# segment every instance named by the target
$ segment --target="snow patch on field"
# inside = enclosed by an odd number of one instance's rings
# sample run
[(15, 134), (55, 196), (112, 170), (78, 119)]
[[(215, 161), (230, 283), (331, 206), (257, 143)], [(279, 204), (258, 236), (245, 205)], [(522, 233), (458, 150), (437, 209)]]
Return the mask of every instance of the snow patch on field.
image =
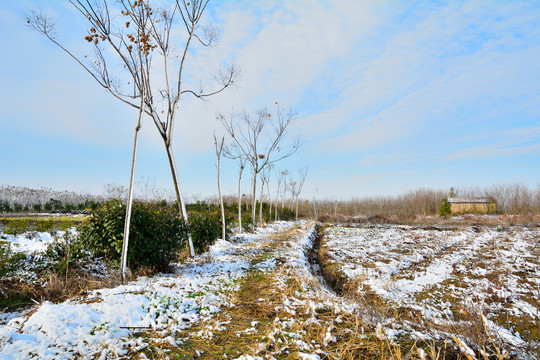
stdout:
[[(33, 255), (41, 253), (47, 250), (48, 247), (56, 241), (62, 241), (67, 232), (63, 231), (59, 231), (54, 235), (48, 232), (27, 232), (22, 234), (16, 235), (7, 234), (0, 232), (0, 239), (8, 242), (10, 246), (11, 251), (23, 253), (27, 255)], [(67, 231), (69, 231), (71, 235), (76, 235), (75, 227)]]

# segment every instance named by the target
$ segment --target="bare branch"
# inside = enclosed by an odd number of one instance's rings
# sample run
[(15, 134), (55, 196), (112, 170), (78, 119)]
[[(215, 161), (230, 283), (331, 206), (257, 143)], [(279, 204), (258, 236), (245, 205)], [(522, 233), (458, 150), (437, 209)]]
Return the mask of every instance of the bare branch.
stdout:
[[(228, 118), (218, 114), (218, 118), (231, 138), (232, 144), (226, 147), (224, 151), (224, 156), (233, 159), (239, 159), (244, 158), (251, 164), (251, 168), (253, 175), (253, 186), (252, 190), (253, 200), (253, 222), (256, 223), (255, 218), (256, 187), (257, 175), (269, 168), (276, 162), (290, 156), (296, 152), (298, 148), (298, 141), (287, 151), (283, 152), (279, 146), (285, 135), (287, 129), (293, 119), (293, 113), (290, 111), (285, 117), (280, 111), (278, 107), (276, 116), (272, 116), (268, 109), (264, 108), (256, 111), (256, 116), (252, 117), (248, 112), (244, 111), (239, 114), (233, 114)], [(275, 153), (280, 153), (280, 155), (274, 156)]]
[(25, 15), (26, 21), (28, 26), (52, 40), (56, 39), (57, 29), (57, 20), (41, 10), (31, 10)]
[(206, 47), (210, 47), (215, 46), (215, 45), (219, 40), (221, 36), (222, 31), (221, 28), (217, 27), (212, 24), (208, 24), (202, 27), (203, 32), (202, 36), (197, 35), (197, 34), (194, 35), (201, 44)]

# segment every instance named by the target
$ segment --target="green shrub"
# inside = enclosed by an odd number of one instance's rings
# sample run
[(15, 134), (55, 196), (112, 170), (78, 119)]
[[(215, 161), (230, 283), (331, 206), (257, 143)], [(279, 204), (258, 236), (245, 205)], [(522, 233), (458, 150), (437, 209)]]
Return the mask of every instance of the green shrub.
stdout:
[(65, 210), (69, 212), (70, 211), (72, 211), (76, 209), (75, 205), (72, 204), (68, 202), (68, 203), (65, 204), (64, 209)]
[(53, 206), (50, 202), (46, 202), (44, 206), (44, 210), (47, 212), (49, 212), (53, 210)]
[[(283, 207), (285, 208), (278, 208), (278, 219), (281, 220), (287, 221), (290, 220), (294, 220), (296, 217), (296, 211), (287, 207)], [(274, 220), (275, 214), (275, 210), (274, 210), (272, 215)]]
[(3, 240), (0, 240), (0, 277), (4, 276), (9, 270), (10, 266), (10, 261), (9, 263), (11, 252), (10, 247), (8, 242)]
[(22, 260), (26, 258), (25, 254), (18, 252), (13, 252), (10, 248), (10, 243), (4, 240), (0, 240), (0, 278), (4, 276), (17, 268), (17, 264)]
[(55, 228), (55, 221), (51, 218), (43, 218), (45, 219), (40, 219), (36, 221), (35, 230), (39, 232), (50, 232), (52, 233)]
[(444, 217), (450, 215), (452, 212), (450, 203), (449, 203), (447, 198), (444, 198), (439, 210), (439, 215)]
[(200, 254), (208, 250), (210, 246), (214, 244), (217, 239), (221, 236), (222, 230), (221, 216), (217, 213), (191, 213), (189, 216), (190, 227), (194, 249), (196, 253)]
[(253, 222), (251, 214), (247, 214), (243, 213), (242, 216), (242, 229), (245, 231), (251, 231)]
[(125, 211), (125, 206), (119, 201), (114, 200), (108, 202), (101, 207), (96, 209), (86, 223), (81, 226), (79, 235), (84, 244), (97, 256), (102, 256), (110, 260), (117, 261), (120, 257), (122, 247), (123, 231)]
[(20, 219), (14, 219), (8, 222), (6, 226), (5, 231), (6, 234), (10, 234), (15, 236), (23, 233), (27, 231), (29, 231), (29, 227), (30, 225), (28, 219), (22, 218)]
[(97, 210), (101, 205), (101, 203), (93, 201), (90, 201), (87, 207), (88, 207), (92, 210)]
[(57, 236), (55, 236), (55, 240), (49, 245), (46, 251), (47, 256), (51, 262), (53, 272), (64, 274), (70, 269), (74, 268), (74, 264), (76, 265), (79, 260), (89, 257), (88, 254), (81, 240), (81, 238), (75, 235), (68, 230), (66, 230), (62, 240)]
[[(131, 268), (135, 269), (141, 266), (151, 266), (162, 272), (167, 269), (170, 262), (177, 258), (179, 250), (184, 246), (187, 239), (187, 228), (177, 212), (168, 207), (158, 206), (154, 204), (137, 202), (133, 204), (131, 219), (129, 246), (127, 260)], [(126, 207), (119, 200), (113, 200), (106, 203), (101, 207), (94, 211), (90, 219), (81, 226), (80, 235), (81, 239), (95, 255), (104, 257), (117, 262), (121, 256)]]

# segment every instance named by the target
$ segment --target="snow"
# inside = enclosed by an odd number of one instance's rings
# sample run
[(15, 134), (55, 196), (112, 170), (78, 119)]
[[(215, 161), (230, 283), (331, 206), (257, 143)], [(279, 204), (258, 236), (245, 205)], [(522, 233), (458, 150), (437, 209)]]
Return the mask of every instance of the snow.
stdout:
[[(322, 244), (329, 262), (337, 265), (340, 271), (349, 281), (358, 283), (357, 293), (362, 294), (367, 288), (387, 301), (390, 306), (419, 311), (424, 319), (439, 325), (449, 325), (467, 321), (466, 315), (483, 314), (487, 327), (492, 335), (501, 343), (516, 349), (526, 344), (520, 335), (511, 331), (512, 324), (503, 320), (506, 314), (512, 314), (540, 326), (539, 318), (538, 287), (540, 280), (540, 231), (538, 227), (532, 228), (513, 226), (505, 228), (475, 227), (433, 227), (385, 225), (374, 225), (361, 227), (330, 226), (326, 228)], [(449, 334), (438, 334), (419, 324), (404, 325), (411, 334), (420, 332), (422, 338), (445, 337)], [(463, 340), (463, 352), (471, 351)]]
[[(325, 348), (338, 341), (346, 316), (364, 316), (364, 324), (375, 330), (375, 335), (385, 342), (398, 343), (402, 335), (426, 341), (452, 338), (452, 334), (428, 331), (422, 324), (385, 317), (368, 317), (365, 306), (338, 295), (326, 285), (309, 259), (316, 235), (315, 224), (311, 222), (277, 222), (253, 234), (243, 234), (228, 241), (218, 240), (207, 253), (176, 265), (173, 273), (139, 278), (127, 284), (110, 289), (100, 289), (59, 304), (43, 303), (23, 314), (1, 314), (7, 323), (0, 326), (0, 359), (66, 359), (125, 358), (155, 343), (163, 343), (175, 347), (187, 340), (178, 334), (196, 324), (202, 325), (188, 336), (193, 338), (213, 339), (222, 331), (228, 331), (229, 318), (217, 315), (233, 308), (235, 292), (240, 289), (239, 280), (254, 272), (271, 272), (278, 301), (258, 296), (252, 300), (265, 305), (272, 304), (277, 315), (263, 331), (258, 321), (251, 321), (242, 329), (234, 328), (238, 337), (262, 334), (268, 338), (263, 342), (254, 342), (249, 353), (237, 354), (236, 359), (276, 359), (289, 357), (312, 360), (326, 358)], [(523, 317), (538, 324), (539, 314), (538, 303), (530, 301), (531, 289), (538, 289), (540, 282), (539, 248), (540, 230), (515, 227), (502, 229), (484, 228), (428, 228), (384, 225), (355, 228), (332, 226), (326, 228), (322, 244), (329, 257), (351, 281), (358, 281), (358, 293), (368, 288), (393, 306), (418, 311), (427, 323), (446, 325), (458, 320), (462, 314), (481, 310), (488, 332), (510, 350), (524, 345), (524, 340), (507, 324), (502, 324), (496, 319), (501, 312)], [(48, 238), (40, 235), (34, 239), (41, 245), (10, 238), (11, 243), (30, 254), (45, 246)], [(318, 343), (307, 340), (305, 328), (322, 328)], [(458, 337), (462, 351), (471, 354), (478, 350), (462, 337)], [(288, 232), (278, 245), (268, 250), (274, 234)], [(297, 283), (297, 290), (291, 291), (290, 281)], [(419, 348), (418, 357), (427, 358), (425, 352)], [(358, 335), (364, 337), (363, 324)], [(318, 313), (334, 315), (321, 317)]]
[(57, 239), (61, 238), (65, 235), (65, 231), (58, 231), (57, 237), (47, 232), (28, 232), (23, 234), (15, 235), (0, 233), (0, 238), (10, 244), (10, 249), (14, 252), (20, 252), (28, 255), (37, 254), (46, 251), (49, 245), (50, 245)]
[[(92, 359), (97, 356), (125, 356), (129, 348), (144, 345), (135, 343), (131, 334), (141, 330), (149, 330), (165, 334), (187, 328), (193, 323), (209, 318), (225, 307), (230, 306), (230, 292), (239, 289), (234, 281), (242, 277), (250, 267), (250, 259), (258, 250), (249, 244), (255, 244), (264, 236), (256, 235), (243, 235), (248, 244), (238, 244), (220, 240), (205, 254), (197, 257), (185, 264), (178, 266), (173, 274), (161, 275), (150, 278), (143, 277), (122, 286), (94, 291), (82, 298), (71, 299), (60, 304), (44, 303), (26, 316), (14, 317), (5, 325), (0, 327), (0, 359), (26, 359), (37, 356), (41, 359), (79, 358)], [(8, 237), (8, 241), (19, 251), (33, 253), (43, 250), (53, 239), (40, 234), (33, 238), (35, 244), (20, 237)], [(264, 229), (264, 235), (282, 228), (285, 223)]]

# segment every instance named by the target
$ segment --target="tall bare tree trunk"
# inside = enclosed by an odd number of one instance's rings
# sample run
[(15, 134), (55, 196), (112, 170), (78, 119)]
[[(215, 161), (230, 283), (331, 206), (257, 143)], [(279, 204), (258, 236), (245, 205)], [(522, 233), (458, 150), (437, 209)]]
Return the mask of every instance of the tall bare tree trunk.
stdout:
[(261, 189), (259, 205), (259, 221), (261, 228), (263, 224), (262, 207), (263, 209), (263, 194), (265, 182), (263, 177), (263, 179), (261, 183)]
[(139, 110), (138, 122), (135, 129), (131, 168), (129, 188), (128, 194), (126, 214), (124, 228), (124, 233), (122, 250), (121, 259), (121, 279), (123, 284), (126, 279), (128, 271), (127, 266), (127, 257), (129, 238), (130, 222), (133, 199), (134, 176), (135, 170), (137, 153), (138, 141), (138, 136), (141, 126), (143, 111), (142, 100), (141, 96), (141, 106)]
[(298, 221), (298, 216), (299, 206), (298, 195), (296, 198), (296, 221)]
[[(177, 201), (179, 208), (180, 213), (183, 217), (185, 224), (189, 226), (189, 222), (187, 213), (184, 201), (182, 195), (178, 180), (177, 175), (176, 167), (172, 151), (170, 145), (165, 144), (165, 146), (168, 158), (174, 185)], [(191, 234), (192, 233), (188, 232), (188, 245), (190, 256), (194, 258), (195, 254)]]
[(253, 193), (252, 206), (252, 231), (256, 230), (255, 229), (256, 219), (256, 175), (258, 174), (254, 173), (253, 180), (253, 189), (252, 195)]
[(271, 223), (272, 219), (272, 198), (270, 193), (269, 182), (269, 180), (266, 184), (267, 186), (267, 190), (269, 202), (269, 220)]
[(239, 173), (238, 190), (238, 216), (239, 229), (238, 231), (240, 235), (242, 232), (242, 213), (241, 184), (242, 173), (244, 168), (242, 166)]
[(217, 178), (218, 192), (220, 204), (222, 221), (222, 239), (226, 241), (226, 229), (225, 214), (224, 207), (223, 198), (220, 185), (220, 162), (224, 144), (224, 136), (219, 144), (216, 137), (214, 133), (214, 140), (215, 148), (217, 159)]
[(220, 185), (220, 160), (218, 157), (218, 167), (217, 165), (218, 171), (217, 179), (218, 187), (218, 193), (220, 201), (220, 205), (222, 218), (222, 239), (226, 241), (226, 228), (225, 215), (223, 199), (221, 190)]

